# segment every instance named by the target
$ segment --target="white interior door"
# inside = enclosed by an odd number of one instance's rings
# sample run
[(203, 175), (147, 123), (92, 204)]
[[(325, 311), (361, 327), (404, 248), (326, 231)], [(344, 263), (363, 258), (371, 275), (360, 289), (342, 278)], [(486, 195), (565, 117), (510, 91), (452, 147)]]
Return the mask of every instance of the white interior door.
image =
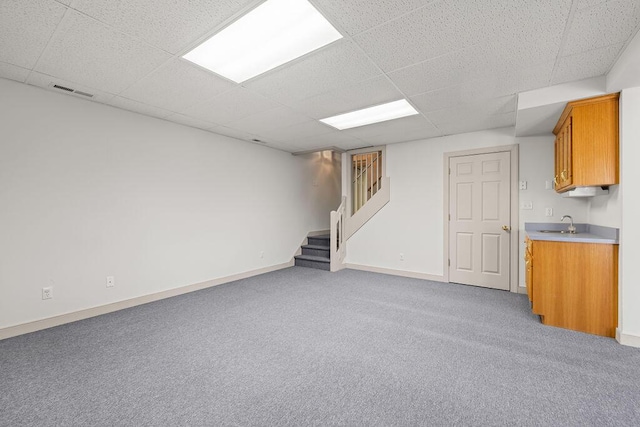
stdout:
[(510, 152), (498, 152), (494, 153), (451, 157), (449, 163), (449, 205), (450, 220), (449, 229), (449, 282), (460, 283), (505, 290), (509, 290), (510, 268)]

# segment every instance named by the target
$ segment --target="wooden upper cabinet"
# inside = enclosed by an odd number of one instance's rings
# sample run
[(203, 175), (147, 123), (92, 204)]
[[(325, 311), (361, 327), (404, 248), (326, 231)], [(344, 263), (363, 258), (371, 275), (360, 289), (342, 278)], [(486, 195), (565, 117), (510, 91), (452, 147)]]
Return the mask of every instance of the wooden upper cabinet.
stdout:
[(555, 147), (555, 183), (557, 192), (562, 192), (582, 186), (607, 186), (619, 183), (619, 144), (618, 105), (619, 93), (576, 101), (568, 103), (559, 120), (554, 130), (556, 136)]

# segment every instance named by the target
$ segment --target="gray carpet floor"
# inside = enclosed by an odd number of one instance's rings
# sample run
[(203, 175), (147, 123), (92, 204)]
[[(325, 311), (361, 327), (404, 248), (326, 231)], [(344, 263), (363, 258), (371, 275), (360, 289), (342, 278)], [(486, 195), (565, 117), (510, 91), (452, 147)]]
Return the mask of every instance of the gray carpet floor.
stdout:
[(640, 426), (640, 350), (622, 346), (610, 339), (544, 326), (530, 313), (527, 296), (466, 286), (438, 283), (349, 270), (337, 273), (294, 267), (0, 342), (0, 426), (150, 426), (381, 425), (493, 425)]

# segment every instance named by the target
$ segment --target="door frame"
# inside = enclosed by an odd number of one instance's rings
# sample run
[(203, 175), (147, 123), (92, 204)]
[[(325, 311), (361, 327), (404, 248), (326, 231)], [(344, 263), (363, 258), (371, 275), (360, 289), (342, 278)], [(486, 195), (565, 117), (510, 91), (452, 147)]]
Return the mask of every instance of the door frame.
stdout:
[(510, 292), (519, 293), (519, 282), (518, 278), (519, 266), (519, 192), (518, 188), (519, 166), (519, 144), (500, 146), (483, 148), (452, 152), (444, 152), (444, 158), (443, 177), (444, 187), (443, 193), (444, 199), (443, 209), (444, 229), (443, 276), (445, 282), (449, 282), (449, 262), (450, 258), (449, 249), (449, 220), (450, 210), (449, 201), (450, 187), (449, 170), (450, 158), (464, 156), (505, 152), (510, 152), (510, 214), (511, 218), (510, 245), (510, 260), (509, 271), (510, 283), (509, 288)]

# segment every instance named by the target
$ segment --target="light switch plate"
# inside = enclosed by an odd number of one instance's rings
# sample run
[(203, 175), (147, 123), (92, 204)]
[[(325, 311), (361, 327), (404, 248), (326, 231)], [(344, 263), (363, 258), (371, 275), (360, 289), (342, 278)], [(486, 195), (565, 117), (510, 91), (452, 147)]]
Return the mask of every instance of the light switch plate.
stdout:
[(532, 210), (533, 208), (533, 204), (531, 201), (527, 201), (525, 202), (521, 202), (521, 210)]
[(519, 184), (519, 189), (522, 190), (526, 190), (527, 188), (527, 181), (520, 181)]

